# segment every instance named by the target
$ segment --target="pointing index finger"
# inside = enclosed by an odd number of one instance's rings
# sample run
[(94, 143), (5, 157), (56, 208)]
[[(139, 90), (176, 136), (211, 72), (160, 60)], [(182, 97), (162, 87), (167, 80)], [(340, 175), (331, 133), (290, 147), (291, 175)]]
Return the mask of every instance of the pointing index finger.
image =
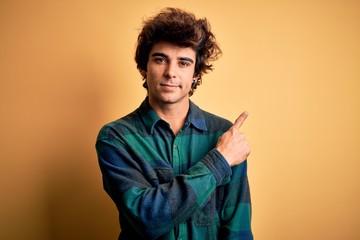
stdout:
[(239, 128), (240, 128), (248, 116), (249, 115), (248, 112), (244, 111), (246, 112), (244, 112), (236, 119), (234, 125), (232, 126)]

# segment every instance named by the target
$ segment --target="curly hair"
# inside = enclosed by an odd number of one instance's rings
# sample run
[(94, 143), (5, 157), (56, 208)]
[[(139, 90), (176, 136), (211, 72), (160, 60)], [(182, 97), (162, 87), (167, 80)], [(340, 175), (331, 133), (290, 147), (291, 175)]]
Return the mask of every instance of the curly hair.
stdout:
[[(150, 52), (154, 44), (161, 42), (168, 42), (181, 47), (191, 47), (196, 53), (196, 59), (194, 77), (198, 77), (200, 80), (193, 84), (192, 89), (189, 93), (190, 97), (192, 95), (197, 86), (201, 84), (201, 76), (211, 70), (213, 70), (213, 66), (209, 62), (218, 59), (221, 55), (221, 50), (217, 43), (214, 35), (211, 31), (211, 27), (206, 18), (202, 19), (197, 19), (194, 14), (185, 11), (177, 8), (165, 8), (157, 15), (143, 22), (143, 27), (138, 37), (135, 59), (139, 71), (146, 71)], [(142, 84), (147, 90), (147, 85), (146, 81)]]

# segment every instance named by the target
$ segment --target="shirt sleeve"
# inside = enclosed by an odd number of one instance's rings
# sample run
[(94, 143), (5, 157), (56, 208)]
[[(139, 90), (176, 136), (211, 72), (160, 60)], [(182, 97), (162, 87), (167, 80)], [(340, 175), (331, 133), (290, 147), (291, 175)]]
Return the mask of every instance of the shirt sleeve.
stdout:
[(221, 214), (221, 228), (219, 232), (219, 239), (223, 239), (228, 240), (232, 239), (241, 240), (253, 240), (253, 236), (251, 228), (251, 203), (249, 186), (247, 174), (247, 161), (244, 161), (243, 163), (232, 168), (233, 172), (230, 183), (225, 186), (225, 198), (223, 208)]
[[(106, 191), (115, 203), (120, 213), (138, 234), (149, 239), (154, 239), (172, 230), (175, 225), (185, 221), (195, 214), (207, 201), (217, 186), (224, 184), (224, 181), (229, 180), (232, 173), (232, 170), (220, 153), (214, 149), (209, 152), (205, 157), (183, 174), (178, 176), (173, 176), (167, 181), (163, 183), (160, 180), (157, 172), (144, 160), (136, 154), (136, 149), (133, 149), (121, 139), (114, 137), (111, 138), (102, 136), (97, 141), (96, 146), (99, 162), (103, 177), (104, 187)], [(164, 172), (172, 169), (160, 168), (157, 170)]]

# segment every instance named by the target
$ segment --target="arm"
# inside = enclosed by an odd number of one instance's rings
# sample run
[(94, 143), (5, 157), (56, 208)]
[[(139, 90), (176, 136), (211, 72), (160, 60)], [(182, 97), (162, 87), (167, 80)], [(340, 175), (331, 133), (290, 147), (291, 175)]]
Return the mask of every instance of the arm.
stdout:
[(97, 140), (96, 146), (98, 154), (99, 162), (102, 172), (105, 189), (116, 204), (121, 213), (138, 233), (149, 239), (154, 239), (170, 231), (175, 225), (188, 219), (204, 205), (215, 188), (231, 176), (231, 169), (220, 153), (215, 149), (211, 151), (200, 161), (191, 168), (183, 175), (172, 177), (170, 181), (163, 183), (159, 182), (158, 176), (154, 170), (145, 159), (141, 159), (141, 154), (136, 154), (136, 149), (133, 149), (121, 139), (113, 137), (111, 139), (103, 137)]
[(251, 204), (250, 193), (247, 175), (247, 160), (241, 164), (233, 167), (233, 173), (230, 184), (226, 185), (225, 192), (225, 198), (224, 203), (221, 214), (221, 226), (218, 239), (231, 240), (229, 239), (244, 240), (253, 240), (253, 237), (251, 227)]
[(219, 239), (231, 239), (252, 240), (253, 238), (251, 228), (251, 207), (250, 194), (247, 173), (247, 158), (250, 153), (250, 147), (244, 135), (239, 129), (248, 116), (248, 112), (243, 112), (239, 117), (231, 128), (220, 137), (216, 147), (225, 158), (232, 168), (233, 173), (229, 184), (225, 186), (225, 199), (221, 215), (221, 227), (219, 233)]

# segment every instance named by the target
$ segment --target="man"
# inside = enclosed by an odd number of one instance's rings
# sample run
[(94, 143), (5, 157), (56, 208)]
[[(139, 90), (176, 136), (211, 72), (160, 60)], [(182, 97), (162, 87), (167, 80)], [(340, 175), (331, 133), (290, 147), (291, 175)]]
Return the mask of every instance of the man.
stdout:
[(249, 188), (247, 178), (247, 159), (250, 149), (244, 135), (239, 129), (248, 114), (244, 111), (233, 124), (224, 119), (204, 111), (197, 107), (189, 98), (200, 83), (202, 75), (213, 68), (209, 61), (215, 60), (221, 53), (206, 19), (196, 19), (194, 15), (179, 9), (168, 8), (146, 21), (139, 36), (135, 59), (139, 70), (144, 80), (143, 86), (147, 89), (147, 96), (139, 108), (125, 117), (104, 126), (99, 133), (96, 146), (105, 189), (118, 208), (121, 227), (120, 239), (191, 239), (195, 240), (228, 239), (253, 239), (251, 228), (251, 208)]

